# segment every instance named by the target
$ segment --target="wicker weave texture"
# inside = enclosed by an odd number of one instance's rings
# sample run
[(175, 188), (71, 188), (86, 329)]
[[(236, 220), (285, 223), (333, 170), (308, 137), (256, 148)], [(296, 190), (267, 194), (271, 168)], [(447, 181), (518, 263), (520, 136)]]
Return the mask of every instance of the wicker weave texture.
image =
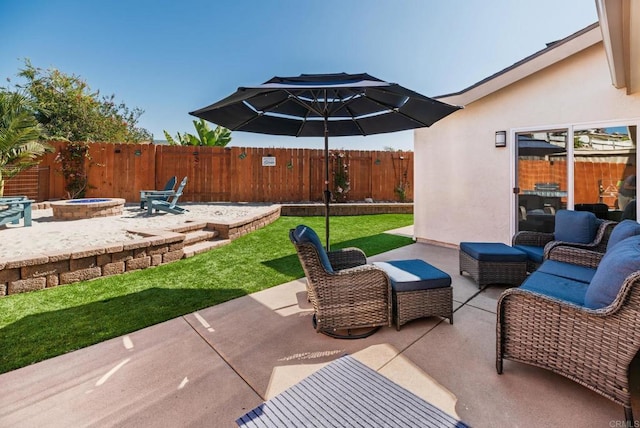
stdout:
[[(391, 290), (390, 280), (384, 271), (372, 265), (363, 265), (336, 271), (332, 273), (327, 272), (323, 267), (316, 249), (310, 244), (295, 245), (301, 263), (306, 275), (310, 300), (314, 308), (317, 323), (316, 328), (317, 332), (353, 329), (382, 326), (390, 326), (392, 321)], [(346, 251), (341, 253), (343, 265), (354, 265), (348, 261), (350, 253), (353, 258), (362, 260), (357, 251)]]
[(559, 300), (520, 289), (511, 289), (504, 291), (498, 302), (497, 315), (497, 340), (496, 365), (498, 372), (502, 372), (502, 359), (508, 359), (544, 368), (573, 380), (625, 407), (626, 414), (631, 415), (631, 398), (628, 374), (630, 363), (640, 348), (640, 272), (635, 272), (626, 279), (614, 302), (608, 307), (598, 310), (590, 310)]
[(604, 253), (577, 248), (570, 245), (560, 245), (558, 246), (554, 246), (547, 254), (546, 258), (550, 260), (554, 260), (582, 266), (596, 269), (604, 255)]
[(464, 272), (469, 273), (480, 287), (490, 284), (501, 284), (520, 285), (526, 277), (527, 273), (527, 261), (521, 261), (516, 262), (512, 261), (505, 262), (485, 261), (481, 261), (474, 258), (462, 250), (459, 250), (459, 267), (460, 275)]
[(544, 247), (548, 243), (554, 240), (554, 233), (548, 233), (529, 231), (520, 231), (513, 236), (512, 241), (512, 246), (518, 245), (522, 245)]
[(449, 319), (450, 323), (453, 324), (453, 312), (452, 287), (446, 287), (414, 291), (398, 292), (393, 292), (396, 327), (399, 332), (401, 326), (412, 320), (425, 317), (438, 316)]

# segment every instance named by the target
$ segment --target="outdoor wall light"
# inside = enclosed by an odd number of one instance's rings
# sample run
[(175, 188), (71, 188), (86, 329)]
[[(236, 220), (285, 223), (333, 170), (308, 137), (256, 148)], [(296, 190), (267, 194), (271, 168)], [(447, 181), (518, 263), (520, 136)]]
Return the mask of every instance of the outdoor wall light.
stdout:
[(506, 145), (506, 131), (496, 131), (495, 136), (495, 147), (505, 147)]

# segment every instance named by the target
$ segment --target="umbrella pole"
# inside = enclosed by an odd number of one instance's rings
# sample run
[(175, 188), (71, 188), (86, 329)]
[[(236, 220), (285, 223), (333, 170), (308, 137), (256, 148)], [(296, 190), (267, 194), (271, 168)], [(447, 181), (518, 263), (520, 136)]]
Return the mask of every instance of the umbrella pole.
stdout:
[(324, 143), (325, 165), (325, 189), (324, 193), (325, 211), (325, 221), (326, 243), (326, 251), (330, 251), (329, 234), (329, 208), (331, 193), (329, 185), (329, 157), (328, 134), (328, 118), (327, 113), (325, 108), (324, 125)]

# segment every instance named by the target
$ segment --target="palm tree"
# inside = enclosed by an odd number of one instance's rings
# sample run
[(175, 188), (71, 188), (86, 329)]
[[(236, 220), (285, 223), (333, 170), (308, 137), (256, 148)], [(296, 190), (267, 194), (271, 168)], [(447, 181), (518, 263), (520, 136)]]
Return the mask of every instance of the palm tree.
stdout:
[(13, 176), (24, 170), (37, 164), (37, 158), (52, 150), (50, 146), (40, 139), (45, 135), (42, 127), (28, 107), (28, 101), (22, 94), (15, 92), (0, 91), (0, 197), (3, 196), (5, 179)]

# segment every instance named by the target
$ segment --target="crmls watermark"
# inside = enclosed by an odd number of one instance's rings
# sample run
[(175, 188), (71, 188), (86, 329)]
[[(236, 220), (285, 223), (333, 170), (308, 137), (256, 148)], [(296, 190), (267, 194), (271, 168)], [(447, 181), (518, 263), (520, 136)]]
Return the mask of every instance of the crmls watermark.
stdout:
[(617, 420), (613, 420), (609, 422), (609, 427), (614, 428), (640, 428), (640, 421), (636, 421), (634, 420), (633, 422), (629, 421)]

